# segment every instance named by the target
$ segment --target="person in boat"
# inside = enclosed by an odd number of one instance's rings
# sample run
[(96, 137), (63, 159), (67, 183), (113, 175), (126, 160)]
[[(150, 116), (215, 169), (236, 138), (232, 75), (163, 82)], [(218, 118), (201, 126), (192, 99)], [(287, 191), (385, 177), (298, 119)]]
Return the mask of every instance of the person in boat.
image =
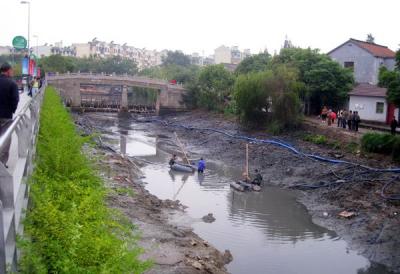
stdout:
[(173, 155), (169, 161), (169, 165), (171, 166), (175, 164), (177, 160), (177, 158), (176, 154), (173, 154)]
[(206, 167), (205, 162), (203, 158), (202, 157), (198, 163), (198, 173), (204, 173), (204, 171)]
[(255, 176), (251, 183), (256, 185), (261, 186), (263, 179), (261, 174), (260, 173), (258, 169), (255, 169)]

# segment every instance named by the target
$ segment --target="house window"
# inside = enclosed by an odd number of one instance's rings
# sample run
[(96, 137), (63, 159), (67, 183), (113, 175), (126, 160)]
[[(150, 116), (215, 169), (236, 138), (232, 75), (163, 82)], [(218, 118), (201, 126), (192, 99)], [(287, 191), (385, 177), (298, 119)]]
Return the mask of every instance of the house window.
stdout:
[(350, 70), (354, 71), (354, 62), (344, 62), (344, 67), (347, 68), (352, 69)]
[(376, 105), (376, 113), (383, 113), (384, 111), (384, 103), (382, 102), (377, 102)]

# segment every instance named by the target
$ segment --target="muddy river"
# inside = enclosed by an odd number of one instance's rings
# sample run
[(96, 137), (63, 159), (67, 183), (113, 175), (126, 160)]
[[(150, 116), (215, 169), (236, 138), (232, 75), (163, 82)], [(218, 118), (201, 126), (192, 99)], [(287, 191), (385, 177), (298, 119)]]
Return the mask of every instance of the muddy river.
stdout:
[[(148, 124), (123, 123), (110, 125), (103, 137), (109, 144), (131, 156), (143, 160), (147, 163), (143, 169), (143, 181), (150, 192), (162, 199), (178, 200), (187, 207), (186, 211), (188, 216), (172, 219), (179, 225), (190, 225), (198, 235), (221, 250), (230, 249), (234, 259), (227, 267), (230, 273), (244, 274), (255, 273), (309, 274), (368, 273), (379, 274), (390, 273), (382, 266), (370, 263), (367, 259), (348, 248), (346, 242), (338, 237), (335, 233), (313, 223), (305, 207), (296, 201), (295, 193), (274, 187), (264, 187), (260, 193), (242, 193), (234, 191), (229, 187), (229, 182), (240, 177), (241, 171), (229, 166), (229, 163), (216, 162), (207, 158), (207, 168), (205, 175), (187, 174), (171, 171), (167, 164), (170, 154), (164, 150), (161, 145), (171, 141), (165, 136), (155, 136), (148, 130)], [(212, 212), (216, 219), (214, 223), (204, 223), (200, 217)]]

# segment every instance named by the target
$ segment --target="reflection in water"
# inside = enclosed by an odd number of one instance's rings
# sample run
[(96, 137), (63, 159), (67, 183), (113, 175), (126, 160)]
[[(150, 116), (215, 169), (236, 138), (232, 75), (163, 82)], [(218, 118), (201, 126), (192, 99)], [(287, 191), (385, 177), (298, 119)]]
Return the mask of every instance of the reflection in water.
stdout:
[(355, 274), (389, 274), (382, 266), (372, 265), (363, 257), (348, 249), (347, 244), (334, 233), (312, 223), (310, 215), (302, 205), (296, 202), (295, 197), (287, 191), (272, 187), (266, 187), (259, 193), (241, 193), (230, 190), (228, 183), (235, 178), (239, 178), (241, 171), (208, 159), (207, 170), (205, 175), (181, 173), (170, 171), (167, 165), (169, 154), (158, 148), (156, 138), (147, 136), (145, 130), (141, 129), (139, 125), (130, 125), (125, 121), (121, 121), (118, 128), (110, 128), (110, 132), (119, 132), (113, 136), (108, 136), (111, 140), (117, 138), (121, 146), (121, 151), (133, 156), (147, 155), (143, 158), (156, 164), (148, 164), (143, 170), (147, 189), (162, 199), (179, 199), (184, 205), (188, 206), (187, 212), (193, 219), (198, 219), (211, 212), (216, 216), (216, 222), (209, 224), (198, 222), (192, 224), (195, 232), (221, 250), (228, 249), (233, 253), (234, 261), (227, 266), (230, 273), (267, 273), (288, 274), (292, 273), (317, 274), (323, 273), (328, 274), (346, 273)]
[(203, 173), (197, 173), (197, 179), (200, 185), (204, 185), (203, 184), (205, 178), (205, 174)]
[(127, 136), (126, 138), (127, 133), (124, 134), (121, 130), (120, 139), (120, 150), (121, 154), (126, 155), (127, 151), (126, 148), (127, 140)]
[(254, 226), (262, 228), (267, 238), (271, 240), (290, 241), (294, 242), (308, 238), (322, 238), (326, 232), (330, 237), (334, 238), (336, 234), (312, 223), (311, 217), (307, 213), (305, 207), (295, 201), (295, 198), (289, 195), (287, 191), (271, 187), (265, 187), (262, 192), (254, 193), (243, 193), (232, 191), (231, 195), (227, 195), (229, 208), (229, 218), (236, 223), (240, 223), (251, 222)]

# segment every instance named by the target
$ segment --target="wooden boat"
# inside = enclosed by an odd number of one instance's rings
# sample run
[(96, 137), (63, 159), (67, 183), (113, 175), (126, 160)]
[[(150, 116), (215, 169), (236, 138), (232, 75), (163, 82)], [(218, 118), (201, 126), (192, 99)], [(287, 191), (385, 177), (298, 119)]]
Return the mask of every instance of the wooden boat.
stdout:
[(187, 172), (191, 173), (195, 171), (196, 169), (196, 167), (188, 164), (179, 163), (175, 163), (172, 165), (170, 165), (171, 170), (183, 172)]
[(230, 187), (234, 188), (235, 190), (243, 192), (246, 191), (261, 191), (261, 187), (260, 186), (249, 183), (247, 183), (243, 181), (240, 181), (236, 182), (232, 182), (230, 183)]

